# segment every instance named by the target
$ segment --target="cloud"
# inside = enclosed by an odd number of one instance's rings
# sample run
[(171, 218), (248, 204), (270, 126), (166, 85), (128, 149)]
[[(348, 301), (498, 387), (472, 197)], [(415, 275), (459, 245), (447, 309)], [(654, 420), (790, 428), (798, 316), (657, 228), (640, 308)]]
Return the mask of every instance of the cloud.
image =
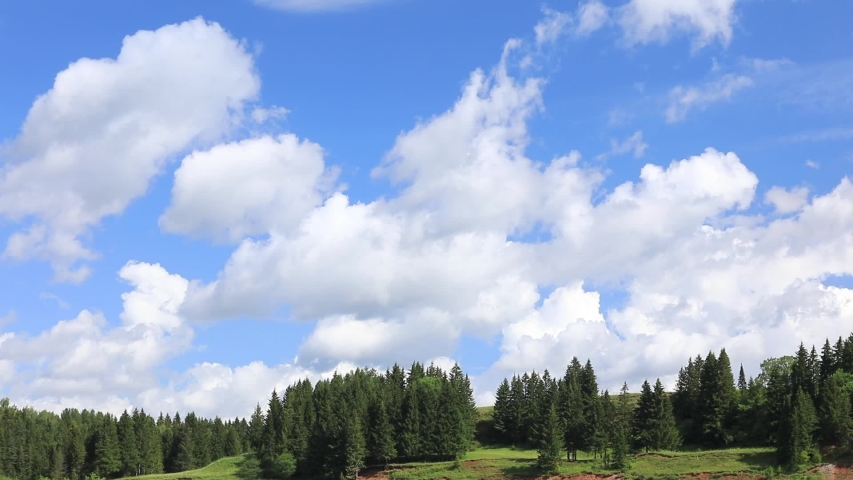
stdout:
[(775, 186), (766, 192), (765, 197), (765, 203), (773, 205), (777, 213), (784, 214), (792, 213), (798, 211), (808, 203), (809, 188), (805, 187), (798, 187), (787, 190), (781, 187)]
[(121, 325), (111, 326), (101, 313), (83, 310), (76, 317), (56, 323), (53, 327), (34, 336), (12, 333), (5, 334), (0, 360), (28, 368), (19, 372), (11, 389), (12, 396), (32, 398), (54, 396), (73, 397), (78, 395), (84, 397), (131, 394), (159, 383), (153, 370), (169, 359), (186, 351), (191, 345), (193, 333), (176, 313), (185, 295), (188, 282), (179, 276), (167, 273), (160, 265), (130, 262), (121, 269), (118, 276), (133, 287), (132, 291), (122, 294), (123, 309), (120, 315)]
[(810, 168), (817, 169), (819, 169), (819, 164), (816, 162), (810, 159), (808, 159), (807, 161), (806, 159), (805, 165)]
[(782, 137), (780, 140), (781, 143), (797, 143), (814, 142), (837, 141), (841, 141), (853, 139), (853, 127), (834, 127), (826, 129), (813, 131)]
[(616, 15), (617, 21), (624, 31), (624, 40), (628, 45), (645, 44), (656, 42), (665, 43), (678, 32), (691, 37), (694, 51), (715, 42), (727, 46), (732, 38), (733, 26), (737, 19), (735, 12), (736, 0), (632, 0), (618, 9)]
[(578, 5), (578, 24), (575, 33), (579, 36), (586, 36), (596, 31), (609, 22), (609, 9), (602, 2), (595, 0), (589, 0)]
[(312, 13), (330, 11), (338, 11), (382, 3), (391, 0), (254, 0), (254, 4), (278, 10), (305, 13)]
[(649, 146), (643, 140), (643, 132), (639, 130), (621, 142), (615, 140), (611, 140), (611, 148), (608, 152), (601, 154), (596, 157), (598, 159), (604, 159), (613, 156), (617, 156), (632, 153), (635, 158), (641, 158)]
[(41, 292), (38, 297), (44, 300), (51, 300), (55, 302), (61, 309), (66, 309), (70, 306), (65, 300), (58, 296), (58, 295), (46, 292)]
[(175, 173), (171, 203), (160, 219), (160, 225), (164, 231), (233, 242), (271, 231), (285, 232), (296, 227), (333, 189), (338, 170), (326, 168), (323, 160), (324, 152), (318, 144), (298, 138), (290, 133), (275, 137), (265, 136), (219, 145), (205, 151), (196, 151), (184, 158)]
[(536, 45), (542, 45), (553, 43), (565, 34), (570, 34), (576, 37), (585, 37), (600, 29), (609, 22), (609, 9), (604, 4), (597, 0), (590, 0), (579, 4), (575, 14), (557, 11), (546, 7), (542, 9), (544, 17), (534, 28)]
[(729, 100), (737, 92), (753, 85), (753, 81), (749, 77), (731, 74), (727, 74), (722, 77), (699, 87), (686, 87), (678, 86), (669, 91), (669, 105), (665, 112), (667, 124), (683, 121), (691, 109), (704, 109), (714, 103)]
[(6, 151), (8, 157), (0, 172), (0, 215), (25, 226), (9, 238), (3, 257), (22, 260), (35, 258), (50, 261), (58, 281), (80, 283), (91, 273), (87, 262), (98, 256), (81, 241), (103, 217), (121, 214), (130, 202), (146, 193), (149, 183), (173, 156), (196, 144), (218, 140), (239, 122), (245, 105), (257, 96), (260, 85), (251, 55), (219, 25), (199, 18), (179, 24), (168, 25), (153, 31), (140, 31), (125, 38), (117, 58), (79, 59), (57, 75), (52, 88), (33, 103), (19, 134)]

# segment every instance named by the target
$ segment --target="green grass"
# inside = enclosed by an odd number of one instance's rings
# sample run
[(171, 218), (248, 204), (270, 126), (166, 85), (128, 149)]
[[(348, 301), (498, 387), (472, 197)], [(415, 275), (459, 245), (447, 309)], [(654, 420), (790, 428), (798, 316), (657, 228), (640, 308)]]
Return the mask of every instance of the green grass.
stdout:
[(238, 480), (237, 474), (238, 466), (244, 457), (240, 456), (236, 457), (228, 457), (220, 459), (202, 468), (194, 470), (167, 474), (158, 474), (139, 476), (130, 478), (137, 480), (175, 480), (181, 478), (187, 478), (195, 480)]
[[(625, 478), (664, 479), (675, 479), (697, 474), (707, 474), (712, 478), (718, 478), (728, 474), (747, 473), (746, 478), (756, 477), (776, 465), (774, 451), (767, 448), (747, 448), (741, 449), (688, 452), (660, 452), (638, 455), (631, 459), (631, 467)], [(386, 476), (393, 480), (425, 480), (446, 479), (451, 480), (504, 479), (516, 477), (536, 477), (542, 475), (535, 465), (537, 454), (535, 450), (506, 447), (484, 447), (470, 452), (463, 459), (460, 467), (452, 462), (399, 464), (390, 466)], [(197, 470), (177, 473), (135, 477), (135, 480), (175, 480), (182, 478), (197, 480), (238, 480), (237, 473), (242, 457), (228, 457)], [(600, 461), (585, 453), (578, 451), (578, 462), (561, 462), (559, 473), (565, 477), (583, 473), (610, 474), (615, 472), (604, 468)], [(818, 474), (806, 475), (802, 474), (783, 478), (823, 478)]]
[[(763, 475), (767, 470), (776, 466), (774, 450), (766, 448), (745, 448), (724, 450), (689, 452), (659, 452), (651, 454), (639, 455), (631, 459), (631, 467), (625, 478), (666, 479), (676, 479), (698, 474), (707, 474), (711, 479), (742, 473), (748, 478)], [(511, 448), (481, 448), (466, 454), (461, 468), (455, 468), (452, 462), (397, 465), (391, 468), (391, 480), (425, 480), (443, 478), (450, 480), (491, 479), (503, 479), (517, 477), (536, 477), (543, 474), (535, 466), (537, 451)], [(559, 475), (566, 476), (585, 474), (598, 474), (605, 475), (617, 472), (603, 467), (602, 462), (583, 452), (578, 452), (578, 462), (560, 462)], [(784, 478), (822, 478), (819, 474), (807, 475), (799, 474)]]

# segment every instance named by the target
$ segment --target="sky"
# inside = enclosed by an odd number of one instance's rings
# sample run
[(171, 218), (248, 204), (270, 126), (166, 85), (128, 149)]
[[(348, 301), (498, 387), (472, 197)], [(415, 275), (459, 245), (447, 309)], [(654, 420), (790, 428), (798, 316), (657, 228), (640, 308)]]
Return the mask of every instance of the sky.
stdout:
[(812, 0), (463, 0), (201, 0), (132, 2), (43, 0), (0, 5), (0, 396), (41, 409), (92, 408), (117, 413), (129, 408), (228, 417), (249, 415), (257, 402), (301, 378), (319, 379), (360, 367), (458, 362), (471, 376), (478, 405), (489, 405), (502, 378), (533, 370), (561, 375), (572, 357), (592, 360), (602, 390), (660, 378), (670, 389), (686, 359), (725, 347), (735, 365), (756, 376), (762, 360), (853, 333), (853, 25), (853, 4)]

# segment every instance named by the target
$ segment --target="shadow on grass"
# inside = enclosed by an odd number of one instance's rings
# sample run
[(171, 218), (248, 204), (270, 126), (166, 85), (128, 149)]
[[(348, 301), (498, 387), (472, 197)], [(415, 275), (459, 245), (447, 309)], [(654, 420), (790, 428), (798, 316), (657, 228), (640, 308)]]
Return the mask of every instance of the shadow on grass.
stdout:
[[(503, 475), (507, 477), (530, 477), (549, 476), (553, 473), (545, 470), (537, 466), (535, 461), (528, 459), (508, 459), (503, 461), (507, 463), (511, 461), (514, 465), (503, 466), (500, 470)], [(596, 464), (595, 460), (579, 460), (570, 462), (561, 462), (561, 467), (572, 466), (579, 471), (590, 472), (595, 470)]]
[(759, 453), (744, 453), (739, 455), (739, 460), (748, 466), (751, 470), (758, 471), (762, 471), (769, 467), (776, 467), (778, 463), (777, 462), (776, 455), (772, 452), (763, 452)]

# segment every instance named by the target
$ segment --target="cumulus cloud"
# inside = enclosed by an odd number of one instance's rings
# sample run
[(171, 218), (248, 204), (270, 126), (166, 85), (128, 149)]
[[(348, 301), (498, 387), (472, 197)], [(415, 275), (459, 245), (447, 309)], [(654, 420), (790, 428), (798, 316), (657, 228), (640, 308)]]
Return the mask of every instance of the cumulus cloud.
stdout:
[(346, 10), (358, 7), (381, 3), (389, 0), (253, 0), (258, 5), (284, 11), (301, 12), (318, 12)]
[(809, 191), (808, 187), (796, 187), (789, 190), (778, 186), (774, 186), (765, 193), (765, 203), (772, 205), (775, 209), (777, 213), (783, 214), (792, 213), (797, 211), (807, 204)]
[(35, 336), (11, 333), (4, 334), (0, 359), (16, 366), (28, 367), (18, 371), (11, 394), (28, 398), (56, 396), (72, 398), (76, 396), (90, 398), (138, 391), (148, 385), (156, 385), (158, 380), (153, 370), (167, 360), (186, 351), (190, 346), (194, 334), (176, 313), (185, 296), (188, 282), (180, 276), (168, 273), (160, 265), (130, 262), (121, 269), (118, 276), (132, 286), (133, 290), (122, 295), (123, 309), (120, 315), (121, 325), (111, 326), (101, 313), (83, 310), (76, 317), (56, 323), (53, 327)]
[(733, 26), (737, 19), (735, 12), (736, 0), (631, 0), (617, 10), (617, 21), (623, 29), (625, 42), (630, 45), (658, 42), (665, 43), (673, 36), (680, 33), (692, 37), (693, 49), (699, 49), (717, 41), (726, 47), (732, 39)]
[(688, 87), (678, 86), (673, 88), (669, 93), (669, 104), (665, 113), (667, 123), (674, 123), (683, 121), (691, 109), (705, 109), (711, 104), (729, 100), (737, 92), (753, 85), (752, 79), (746, 76), (727, 74), (722, 77), (705, 85)]
[(252, 58), (242, 43), (230, 36), (221, 26), (198, 19), (149, 31), (140, 31), (125, 38), (117, 58), (79, 59), (57, 75), (52, 88), (34, 102), (17, 138), (8, 146), (6, 163), (0, 170), (0, 215), (25, 226), (9, 238), (3, 257), (17, 259), (39, 258), (51, 262), (59, 281), (79, 283), (89, 275), (91, 268), (82, 263), (98, 256), (80, 240), (104, 217), (122, 213), (130, 202), (146, 193), (149, 183), (171, 157), (195, 144), (213, 141), (230, 131), (240, 120), (245, 105), (257, 96), (260, 84)]
[(218, 145), (206, 151), (197, 151), (184, 158), (174, 175), (171, 204), (159, 221), (164, 231), (238, 242), (246, 237), (266, 233), (271, 230), (286, 231), (297, 226), (308, 213), (321, 204), (333, 186), (337, 171), (325, 168), (322, 149), (317, 143), (299, 139), (293, 134), (284, 134), (277, 137), (267, 136)]

